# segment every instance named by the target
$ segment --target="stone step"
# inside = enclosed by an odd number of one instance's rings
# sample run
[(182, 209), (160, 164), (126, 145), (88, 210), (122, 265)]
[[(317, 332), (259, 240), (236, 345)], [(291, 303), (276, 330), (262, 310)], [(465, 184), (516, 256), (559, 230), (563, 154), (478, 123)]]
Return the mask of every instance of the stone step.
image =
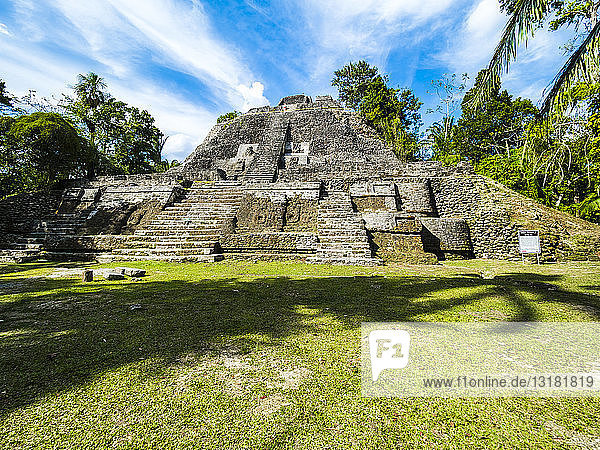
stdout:
[(203, 227), (201, 226), (179, 226), (175, 227), (159, 226), (149, 227), (142, 230), (136, 230), (134, 234), (137, 235), (142, 235), (157, 234), (165, 233), (169, 235), (182, 235), (188, 233), (197, 236), (205, 234), (218, 234), (220, 230), (218, 227), (210, 226)]
[(204, 249), (210, 249), (212, 253), (219, 253), (220, 246), (219, 248), (215, 242), (206, 243), (208, 241), (198, 241), (198, 245), (193, 241), (186, 241), (182, 243), (175, 244), (165, 243), (158, 241), (153, 242), (151, 241), (130, 241), (126, 246), (113, 250), (116, 251), (135, 249), (145, 249), (168, 250), (195, 250), (201, 253), (205, 253)]
[(44, 238), (36, 237), (22, 237), (18, 238), (17, 243), (22, 244), (41, 244), (45, 243), (45, 239)]
[(197, 255), (187, 255), (183, 256), (173, 255), (167, 255), (163, 256), (155, 255), (150, 256), (134, 255), (112, 255), (112, 261), (119, 261), (123, 260), (130, 261), (157, 261), (180, 262), (205, 263), (210, 263), (220, 261), (224, 259), (223, 254), (217, 254), (207, 255), (199, 254)]
[(4, 249), (0, 251), (0, 263), (20, 263), (29, 262), (37, 259), (40, 253), (39, 251), (29, 250), (16, 250)]
[(38, 227), (37, 226), (36, 231), (50, 232), (57, 233), (63, 233), (68, 234), (75, 233), (78, 229), (75, 227), (43, 226), (45, 227)]
[(325, 235), (319, 234), (319, 242), (338, 242), (343, 243), (347, 242), (360, 243), (369, 243), (368, 236), (366, 234), (358, 235), (343, 236), (337, 235)]
[(213, 244), (219, 241), (215, 239), (207, 239), (203, 240), (199, 239), (196, 239), (195, 234), (193, 239), (189, 239), (185, 237), (178, 235), (156, 235), (152, 234), (144, 235), (138, 235), (135, 234), (127, 236), (127, 242), (133, 241), (144, 242), (163, 242), (167, 243), (176, 242), (194, 242), (208, 244)]
[(213, 212), (197, 213), (190, 211), (185, 213), (183, 212), (169, 212), (161, 213), (157, 215), (155, 220), (166, 220), (173, 219), (177, 220), (186, 218), (190, 219), (213, 218), (219, 218), (223, 220), (227, 218), (231, 218), (235, 216), (233, 213), (229, 214), (221, 214)]
[(10, 249), (17, 250), (39, 250), (43, 249), (43, 244), (39, 243), (18, 243), (17, 241), (17, 243), (10, 245)]
[(215, 249), (215, 243), (207, 244), (206, 241), (200, 241), (196, 242), (192, 241), (174, 241), (170, 242), (158, 241), (129, 241), (126, 249), (137, 249), (141, 248), (146, 249), (166, 250), (171, 249), (193, 249), (197, 250), (202, 249)]
[(241, 203), (240, 201), (239, 205), (233, 205), (211, 204), (193, 204), (195, 203), (179, 204), (175, 205), (164, 208), (163, 211), (172, 211), (177, 212), (181, 211), (185, 212), (190, 211), (194, 212), (211, 211), (231, 211), (237, 208)]
[(185, 223), (187, 224), (218, 225), (222, 225), (225, 221), (220, 218), (214, 218), (206, 217), (198, 218), (180, 217), (176, 219), (163, 219), (163, 218), (151, 220), (147, 226), (163, 225), (167, 225), (171, 226), (175, 224)]
[(366, 235), (366, 232), (364, 228), (349, 228), (345, 229), (337, 228), (318, 228), (318, 236), (339, 236)]
[(145, 256), (183, 256), (206, 255), (216, 254), (215, 252), (208, 248), (204, 249), (164, 249), (142, 248), (129, 248), (125, 249), (117, 249), (113, 250), (113, 254), (118, 255)]
[(317, 222), (320, 223), (337, 223), (335, 224), (346, 222), (350, 222), (363, 223), (363, 219), (361, 217), (354, 215), (353, 215), (345, 217), (344, 216), (332, 217), (317, 217)]
[(347, 258), (331, 258), (323, 257), (319, 255), (316, 255), (305, 258), (307, 262), (317, 264), (327, 264), (344, 265), (373, 266), (382, 265), (383, 261), (379, 259), (375, 258), (345, 257)]
[(337, 252), (344, 251), (367, 251), (370, 255), (371, 250), (369, 245), (364, 243), (337, 243), (319, 242), (317, 245), (317, 251)]
[(77, 234), (75, 232), (71, 233), (67, 233), (50, 231), (35, 231), (28, 234), (29, 238), (39, 238), (44, 239), (49, 236), (55, 237), (55, 238), (76, 236)]
[(167, 230), (136, 230), (135, 236), (141, 236), (154, 235), (159, 236), (163, 235), (176, 237), (180, 238), (202, 240), (210, 240), (214, 238), (218, 238), (221, 233), (215, 231), (211, 233), (199, 231), (200, 232), (195, 233), (191, 230), (184, 231), (178, 232), (174, 232)]

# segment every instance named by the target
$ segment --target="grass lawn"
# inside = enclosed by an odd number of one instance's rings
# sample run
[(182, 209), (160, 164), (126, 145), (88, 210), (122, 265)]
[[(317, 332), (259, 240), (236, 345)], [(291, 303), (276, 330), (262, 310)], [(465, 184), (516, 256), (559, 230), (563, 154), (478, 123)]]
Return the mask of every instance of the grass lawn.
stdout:
[[(250, 449), (295, 448), (600, 448), (600, 400), (592, 399), (511, 398), (507, 399), (367, 399), (360, 396), (360, 325), (362, 321), (598, 321), (600, 317), (600, 263), (576, 263), (535, 266), (493, 261), (457, 261), (438, 266), (334, 267), (294, 263), (254, 263), (225, 261), (213, 264), (127, 263), (149, 271), (143, 281), (95, 281), (86, 285), (76, 278), (58, 277), (61, 271), (82, 265), (47, 263), (0, 265), (0, 449), (30, 448), (246, 448)], [(538, 283), (552, 283), (560, 289), (549, 290)], [(479, 275), (483, 271), (496, 277), (486, 280)]]

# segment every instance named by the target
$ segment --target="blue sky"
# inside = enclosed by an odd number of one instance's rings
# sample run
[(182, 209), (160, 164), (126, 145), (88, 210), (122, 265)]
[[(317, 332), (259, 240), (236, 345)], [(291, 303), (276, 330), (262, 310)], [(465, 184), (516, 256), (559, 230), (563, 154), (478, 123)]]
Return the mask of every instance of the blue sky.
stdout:
[[(277, 103), (282, 96), (299, 93), (337, 95), (330, 83), (333, 71), (352, 60), (366, 59), (389, 75), (392, 86), (411, 88), (424, 103), (423, 118), (427, 125), (440, 117), (424, 112), (436, 104), (436, 98), (428, 93), (430, 82), (445, 73), (469, 73), (472, 79), (488, 61), (506, 19), (499, 11), (498, 0), (248, 0), (242, 1), (170, 0), (0, 0), (0, 78), (4, 79), (10, 92), (20, 95), (33, 88), (41, 96), (58, 96), (76, 82), (77, 73), (96, 72), (104, 78), (115, 97), (151, 112), (163, 132), (170, 136), (165, 149), (165, 157), (183, 159), (201, 142), (219, 114), (235, 109), (244, 111), (251, 107)], [(567, 40), (565, 34), (541, 31), (520, 51), (518, 61), (503, 78), (504, 85), (512, 94), (529, 97), (536, 102), (565, 59), (559, 47)]]

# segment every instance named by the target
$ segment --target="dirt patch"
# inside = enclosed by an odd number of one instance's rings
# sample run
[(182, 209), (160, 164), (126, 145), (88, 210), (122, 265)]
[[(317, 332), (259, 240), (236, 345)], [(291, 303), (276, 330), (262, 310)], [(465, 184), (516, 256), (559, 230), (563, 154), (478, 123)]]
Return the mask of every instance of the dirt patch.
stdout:
[(551, 434), (553, 440), (561, 443), (567, 446), (578, 449), (596, 449), (594, 450), (600, 449), (600, 437), (588, 435), (570, 430), (549, 420), (544, 426), (547, 431)]
[(276, 413), (282, 408), (291, 404), (282, 394), (278, 393), (277, 393), (259, 398), (255, 406), (252, 410), (253, 414), (265, 416), (271, 416)]
[(311, 373), (310, 370), (300, 367), (302, 368), (295, 368), (291, 370), (287, 371), (281, 371), (280, 374), (282, 381), (276, 384), (272, 387), (280, 388), (284, 390), (293, 390), (298, 389), (302, 382), (309, 377)]
[(82, 267), (80, 268), (57, 268), (51, 273), (46, 276), (46, 278), (54, 279), (67, 278), (77, 278), (82, 277), (82, 272), (86, 267)]

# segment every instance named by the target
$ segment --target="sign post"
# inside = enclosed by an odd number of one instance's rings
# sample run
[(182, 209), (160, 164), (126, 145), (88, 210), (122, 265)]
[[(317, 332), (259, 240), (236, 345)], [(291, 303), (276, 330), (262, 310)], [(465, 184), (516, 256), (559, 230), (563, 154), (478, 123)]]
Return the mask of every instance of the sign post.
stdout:
[(539, 265), (540, 261), (539, 256), (541, 252), (540, 240), (539, 235), (539, 230), (518, 230), (518, 236), (520, 252), (522, 257), (522, 261), (524, 264), (524, 254), (536, 254), (537, 258), (537, 262)]

